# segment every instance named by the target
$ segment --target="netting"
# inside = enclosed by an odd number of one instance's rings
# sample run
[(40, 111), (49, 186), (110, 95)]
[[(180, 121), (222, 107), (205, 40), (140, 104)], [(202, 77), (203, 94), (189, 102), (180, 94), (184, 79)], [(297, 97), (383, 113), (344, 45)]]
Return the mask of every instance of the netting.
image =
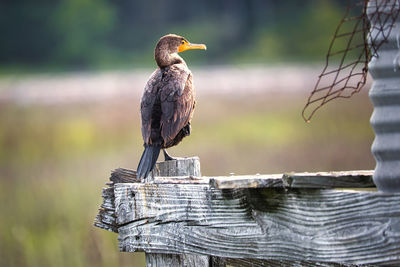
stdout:
[[(317, 110), (330, 101), (339, 98), (349, 98), (353, 95), (361, 90), (366, 83), (368, 70), (368, 63), (372, 57), (377, 56), (377, 51), (382, 44), (386, 42), (400, 11), (400, 0), (356, 0), (348, 0), (346, 10), (344, 15), (337, 27), (326, 56), (326, 63), (308, 100), (302, 111), (302, 115), (305, 121), (309, 122), (312, 117)], [(368, 10), (369, 19), (367, 15)]]

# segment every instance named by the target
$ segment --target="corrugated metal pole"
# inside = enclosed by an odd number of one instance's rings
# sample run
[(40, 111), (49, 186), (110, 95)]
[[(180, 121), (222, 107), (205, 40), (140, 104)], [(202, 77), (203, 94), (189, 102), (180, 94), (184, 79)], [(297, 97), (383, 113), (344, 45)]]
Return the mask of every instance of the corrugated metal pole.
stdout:
[[(372, 58), (369, 64), (369, 70), (374, 80), (373, 85), (369, 93), (370, 98), (374, 105), (374, 111), (371, 118), (371, 124), (375, 132), (375, 139), (372, 146), (372, 152), (376, 160), (376, 166), (373, 178), (375, 183), (380, 191), (389, 192), (400, 192), (400, 16), (397, 16), (397, 20), (393, 22), (393, 17), (387, 16), (386, 12), (390, 12), (389, 8), (394, 6), (397, 11), (400, 7), (400, 0), (369, 0), (367, 12), (371, 23), (371, 28), (370, 37), (376, 37), (375, 42), (387, 38), (387, 42), (383, 43), (379, 48), (377, 52), (377, 56)], [(381, 16), (373, 16), (373, 12), (376, 12), (378, 5)], [(373, 51), (373, 40), (369, 40)], [(393, 27), (389, 26), (394, 23)]]

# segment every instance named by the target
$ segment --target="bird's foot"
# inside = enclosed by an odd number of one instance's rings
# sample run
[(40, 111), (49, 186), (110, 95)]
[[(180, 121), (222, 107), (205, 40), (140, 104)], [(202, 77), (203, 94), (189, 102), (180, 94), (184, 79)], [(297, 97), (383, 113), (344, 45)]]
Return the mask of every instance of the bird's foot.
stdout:
[(163, 150), (165, 161), (176, 160), (181, 159), (183, 158), (174, 157), (170, 156), (167, 152), (166, 149), (163, 149)]

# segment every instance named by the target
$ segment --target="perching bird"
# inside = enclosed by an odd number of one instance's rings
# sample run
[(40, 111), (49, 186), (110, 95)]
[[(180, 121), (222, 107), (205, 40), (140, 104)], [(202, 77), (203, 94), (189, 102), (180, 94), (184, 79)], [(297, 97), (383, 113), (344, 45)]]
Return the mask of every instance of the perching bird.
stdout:
[(156, 45), (154, 57), (158, 67), (150, 77), (145, 87), (141, 102), (141, 118), (142, 122), (141, 129), (144, 142), (144, 151), (141, 157), (137, 170), (137, 176), (139, 179), (146, 178), (151, 171), (153, 170), (161, 149), (163, 149), (165, 160), (174, 160), (165, 149), (176, 145), (186, 136), (190, 135), (191, 128), (190, 124), (195, 105), (195, 90), (192, 79), (192, 74), (185, 62), (177, 53), (191, 49), (206, 49), (205, 44), (191, 44), (183, 37), (173, 34), (169, 34), (161, 38)]

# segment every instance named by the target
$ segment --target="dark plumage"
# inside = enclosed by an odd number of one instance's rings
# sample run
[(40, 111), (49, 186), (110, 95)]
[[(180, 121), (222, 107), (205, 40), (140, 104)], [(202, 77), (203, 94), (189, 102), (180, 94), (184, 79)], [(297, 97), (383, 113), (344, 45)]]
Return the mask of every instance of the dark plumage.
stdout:
[(190, 135), (190, 123), (193, 113), (195, 105), (195, 90), (192, 80), (192, 75), (185, 62), (177, 53), (191, 49), (206, 49), (205, 45), (190, 44), (185, 38), (174, 34), (169, 34), (161, 38), (158, 42), (155, 49), (155, 57), (158, 67), (150, 77), (145, 87), (141, 102), (141, 115), (142, 125), (141, 129), (144, 142), (145, 149), (140, 160), (137, 170), (137, 174), (138, 178), (146, 178), (153, 169), (159, 155), (160, 150), (164, 149), (164, 155), (166, 160), (174, 159), (168, 155), (165, 149), (176, 145), (186, 136)]

